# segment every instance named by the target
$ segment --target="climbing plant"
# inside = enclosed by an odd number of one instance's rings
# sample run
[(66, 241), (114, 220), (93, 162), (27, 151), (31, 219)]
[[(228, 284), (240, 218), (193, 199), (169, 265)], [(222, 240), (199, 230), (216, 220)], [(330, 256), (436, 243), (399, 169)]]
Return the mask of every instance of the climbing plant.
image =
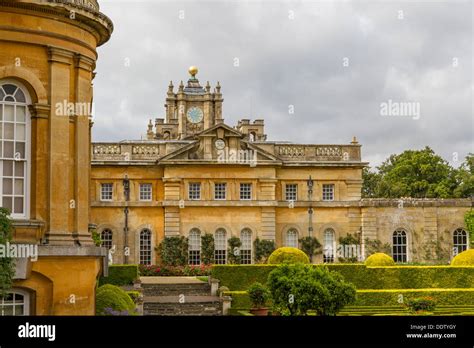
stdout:
[[(11, 288), (15, 271), (14, 268), (15, 267), (14, 262), (12, 258), (4, 257), (7, 255), (0, 255), (0, 298)], [(0, 244), (3, 249), (6, 250), (7, 244), (11, 241), (12, 237), (12, 224), (9, 216), (10, 212), (4, 208), (0, 208)]]
[(228, 263), (233, 264), (240, 264), (241, 260), (240, 252), (240, 248), (242, 244), (240, 238), (234, 236), (228, 239)]
[(470, 244), (470, 248), (474, 248), (474, 212), (473, 210), (469, 210), (471, 211), (466, 212), (464, 218), (466, 227), (468, 231), (469, 235)]
[(254, 258), (256, 263), (266, 263), (267, 259), (276, 248), (274, 240), (270, 240), (262, 239), (262, 240), (257, 237), (254, 242), (254, 246), (255, 254)]
[(214, 253), (215, 247), (214, 236), (209, 233), (205, 233), (201, 238), (201, 259), (202, 263), (206, 265), (213, 264), (214, 262)]

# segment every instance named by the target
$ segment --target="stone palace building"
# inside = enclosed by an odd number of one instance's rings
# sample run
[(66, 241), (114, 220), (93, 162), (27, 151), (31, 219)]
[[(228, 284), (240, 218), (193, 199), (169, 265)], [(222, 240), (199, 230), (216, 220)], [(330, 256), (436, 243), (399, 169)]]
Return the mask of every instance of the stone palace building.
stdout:
[(242, 119), (233, 127), (226, 124), (223, 117), (223, 97), (219, 82), (212, 91), (208, 81), (203, 87), (196, 76), (197, 68), (191, 66), (189, 79), (186, 84), (180, 83), (176, 90), (171, 81), (165, 100), (165, 117), (148, 123), (147, 140), (92, 143), (91, 198), (91, 222), (96, 224), (105, 246), (112, 249), (113, 263), (132, 263), (153, 264), (157, 262), (155, 247), (167, 236), (185, 236), (189, 238), (189, 256), (191, 264), (200, 264), (200, 236), (206, 233), (214, 234), (216, 249), (216, 262), (226, 263), (227, 240), (233, 236), (241, 238), (243, 263), (253, 263), (253, 243), (255, 238), (275, 240), (277, 246), (298, 246), (300, 237), (314, 235), (323, 245), (326, 252), (315, 258), (316, 262), (337, 262), (338, 239), (350, 233), (361, 240), (377, 240), (390, 246), (395, 260), (400, 262), (425, 261), (434, 255), (437, 245), (453, 255), (453, 249), (464, 250), (469, 245), (463, 219), (464, 213), (471, 208), (471, 200), (411, 200), (361, 199), (362, 169), (369, 164), (361, 160), (361, 146), (355, 138), (348, 144), (295, 144), (285, 141), (268, 141), (263, 120)]

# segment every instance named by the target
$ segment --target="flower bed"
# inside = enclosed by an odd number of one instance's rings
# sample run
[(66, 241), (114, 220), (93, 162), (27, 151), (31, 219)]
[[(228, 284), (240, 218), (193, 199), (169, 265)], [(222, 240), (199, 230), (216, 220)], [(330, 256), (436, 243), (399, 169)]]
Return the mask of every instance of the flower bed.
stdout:
[(197, 265), (175, 266), (153, 265), (139, 265), (139, 272), (141, 276), (206, 276), (210, 275), (212, 266), (210, 265)]

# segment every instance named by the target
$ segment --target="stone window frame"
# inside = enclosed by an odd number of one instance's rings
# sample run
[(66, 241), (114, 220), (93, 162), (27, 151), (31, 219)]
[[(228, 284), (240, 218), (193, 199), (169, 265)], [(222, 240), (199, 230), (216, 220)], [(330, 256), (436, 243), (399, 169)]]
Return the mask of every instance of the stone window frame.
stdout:
[[(251, 229), (249, 228), (243, 228), (240, 232), (240, 239), (242, 243), (241, 250), (240, 249), (241, 260), (241, 264), (252, 264), (253, 262), (253, 234)], [(249, 236), (248, 240), (246, 236), (244, 239), (244, 233), (249, 235)]]
[(193, 265), (200, 265), (201, 263), (201, 249), (202, 243), (201, 239), (202, 235), (201, 230), (197, 228), (193, 228), (189, 231), (188, 238), (188, 264)]
[[(323, 263), (334, 263), (335, 261), (336, 245), (336, 232), (334, 228), (332, 227), (328, 227), (324, 229), (323, 234)], [(326, 253), (325, 251), (329, 243), (331, 244), (330, 251), (333, 251), (330, 253)], [(329, 240), (328, 236), (330, 235), (332, 236)]]
[[(0, 122), (2, 126), (0, 143), (2, 144), (0, 156), (0, 176), (0, 204), (4, 207), (3, 200), (3, 180), (4, 182), (3, 167), (4, 161), (9, 159), (3, 157), (4, 143), (7, 139), (3, 136), (5, 126), (4, 122), (13, 123), (13, 137), (12, 141), (14, 145), (14, 157), (10, 158), (13, 162), (12, 175), (5, 178), (12, 180), (12, 189), (11, 194), (4, 194), (12, 200), (12, 210), (10, 216), (14, 219), (28, 219), (30, 215), (30, 191), (31, 157), (31, 115), (28, 106), (32, 104), (31, 97), (29, 92), (25, 85), (15, 79), (7, 79), (0, 79), (0, 86), (11, 85), (16, 87), (13, 94), (4, 94), (0, 102), (0, 114), (2, 114), (2, 119)], [(15, 155), (19, 152), (16, 148), (17, 139), (16, 134), (19, 125), (24, 125), (24, 139), (17, 142), (24, 142), (24, 157), (19, 159)], [(14, 116), (14, 120), (11, 122), (3, 120), (5, 115), (4, 110), (5, 106), (13, 106)], [(25, 122), (16, 122), (16, 110), (20, 107), (25, 109)], [(15, 202), (16, 198), (23, 198), (22, 207), (23, 213), (15, 213)], [(17, 176), (15, 172), (18, 160), (24, 163), (22, 176)], [(22, 194), (15, 193), (16, 189), (16, 181), (23, 181)], [(21, 92), (23, 101), (16, 101), (15, 96)], [(8, 98), (15, 99), (13, 100), (2, 100)]]
[[(285, 186), (285, 200), (288, 202), (294, 202), (298, 200), (298, 184), (296, 183), (286, 183)], [(291, 199), (291, 197), (289, 197), (289, 194), (294, 195), (294, 199)], [(290, 187), (296, 189), (292, 190), (291, 191)]]
[[(30, 293), (22, 289), (13, 288), (9, 291), (7, 291), (7, 295), (9, 294), (13, 295), (13, 303), (9, 303), (5, 304), (5, 297), (0, 298), (0, 316), (5, 316), (5, 307), (13, 307), (13, 316), (16, 316), (16, 312), (17, 306), (22, 306), (23, 310), (22, 314), (17, 316), (25, 316), (30, 315)], [(21, 301), (16, 302), (16, 296), (18, 295), (22, 297)]]
[[(113, 201), (113, 194), (114, 184), (110, 182), (103, 182), (105, 183), (100, 183), (100, 201), (107, 202)], [(104, 197), (105, 194), (107, 194), (107, 197), (110, 195), (110, 198), (105, 198)]]
[(215, 264), (226, 264), (227, 262), (227, 232), (225, 228), (220, 227), (215, 231), (214, 236), (215, 245), (214, 252), (214, 256)]
[[(466, 250), (468, 250), (469, 242), (469, 235), (465, 229), (460, 227), (455, 229), (452, 234), (453, 250), (453, 257), (462, 252)], [(461, 243), (460, 241), (461, 238)]]
[[(404, 263), (409, 262), (409, 247), (408, 249), (409, 242), (408, 233), (407, 229), (403, 228), (398, 228), (393, 231), (391, 236), (392, 238), (392, 256), (395, 262), (398, 263)], [(399, 243), (398, 239), (396, 244), (395, 242), (395, 238), (397, 233), (397, 239), (399, 235), (404, 237), (404, 245), (403, 243)], [(400, 252), (395, 249), (396, 247), (400, 247), (402, 251)], [(401, 256), (401, 260), (399, 259)]]
[[(112, 249), (113, 245), (113, 233), (112, 229), (108, 228), (103, 228), (101, 232), (100, 233), (101, 243), (101, 247), (106, 247), (108, 250)], [(104, 239), (104, 235), (106, 235), (106, 236)]]
[[(299, 248), (299, 231), (295, 228), (290, 228), (286, 231), (285, 236), (285, 245), (286, 247), (290, 247)], [(297, 237), (291, 236), (293, 237), (290, 237), (290, 233), (291, 232), (295, 232), (294, 235)], [(295, 241), (295, 243), (294, 244), (291, 242)], [(291, 234), (292, 235), (294, 234), (292, 233)]]
[[(153, 238), (151, 229), (147, 228), (142, 228), (139, 233), (139, 239), (138, 243), (139, 247), (138, 254), (139, 258), (138, 263), (140, 264), (147, 265), (151, 265), (153, 261), (153, 257), (152, 238)], [(144, 242), (147, 242), (147, 245), (149, 242), (149, 246), (141, 244)]]
[[(241, 182), (239, 185), (239, 196), (240, 200), (245, 200), (247, 201), (252, 200), (253, 188), (253, 186), (251, 182)], [(248, 189), (247, 190), (243, 190), (243, 187), (248, 187)], [(243, 199), (243, 195), (247, 197), (244, 197)]]
[(321, 197), (322, 201), (334, 201), (335, 199), (335, 184), (333, 183), (323, 183), (321, 189), (322, 195)]
[[(139, 183), (139, 201), (144, 201), (148, 202), (152, 201), (153, 191), (153, 187), (152, 183)], [(149, 188), (149, 190), (144, 189), (146, 188)]]
[(201, 200), (202, 185), (201, 182), (190, 182), (188, 185), (188, 199), (191, 200)]
[[(223, 182), (218, 182), (214, 183), (214, 200), (221, 200), (225, 201), (227, 198), (227, 183)], [(223, 184), (223, 191), (222, 188), (218, 189), (218, 187), (222, 187)], [(217, 196), (222, 197), (224, 198), (218, 198), (219, 197)], [(223, 192), (223, 196), (222, 195)]]

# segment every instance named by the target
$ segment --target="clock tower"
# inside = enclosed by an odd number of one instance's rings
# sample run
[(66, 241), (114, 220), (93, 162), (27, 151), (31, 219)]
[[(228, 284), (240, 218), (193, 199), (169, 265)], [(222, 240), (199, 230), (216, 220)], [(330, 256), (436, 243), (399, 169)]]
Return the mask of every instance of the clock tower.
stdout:
[(166, 119), (155, 119), (156, 134), (152, 131), (153, 126), (150, 122), (148, 134), (148, 139), (162, 139), (166, 140), (177, 139), (186, 139), (193, 138), (194, 135), (217, 124), (223, 122), (222, 113), (222, 104), (223, 100), (219, 81), (212, 92), (208, 81), (205, 87), (201, 86), (199, 81), (196, 76), (198, 72), (197, 68), (193, 66), (188, 69), (190, 76), (185, 87), (182, 80), (175, 94), (172, 81), (168, 88), (165, 107), (166, 109)]

